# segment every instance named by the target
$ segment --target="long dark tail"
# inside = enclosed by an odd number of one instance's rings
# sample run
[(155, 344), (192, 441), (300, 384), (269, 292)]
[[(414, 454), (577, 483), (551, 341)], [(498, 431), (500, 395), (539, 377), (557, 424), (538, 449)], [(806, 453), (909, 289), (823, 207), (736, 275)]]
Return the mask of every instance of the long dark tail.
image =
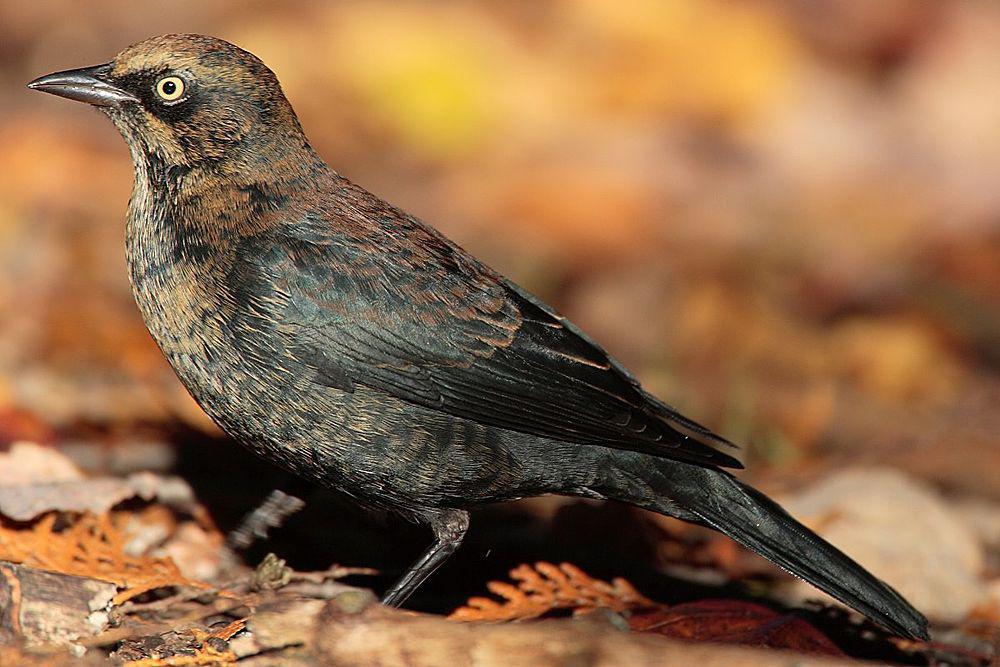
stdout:
[(710, 526), (844, 603), (900, 636), (918, 639), (928, 639), (926, 618), (892, 588), (868, 572), (845, 554), (794, 519), (774, 501), (725, 472), (666, 460), (642, 457), (640, 470), (633, 465), (636, 461), (623, 461), (619, 471), (628, 477), (616, 482), (618, 499), (661, 513)]

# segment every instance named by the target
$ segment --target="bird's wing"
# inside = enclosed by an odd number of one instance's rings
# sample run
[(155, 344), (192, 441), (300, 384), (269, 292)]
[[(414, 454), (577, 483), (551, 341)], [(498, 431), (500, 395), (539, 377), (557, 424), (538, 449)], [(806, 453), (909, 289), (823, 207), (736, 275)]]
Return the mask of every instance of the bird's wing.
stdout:
[(730, 443), (649, 395), (622, 366), (566, 319), (512, 283), (503, 279), (433, 230), (393, 209), (392, 219), (367, 214), (362, 225), (339, 224), (336, 231), (314, 224), (299, 226), (293, 236), (251, 251), (266, 260), (255, 264), (283, 307), (275, 317), (299, 360), (314, 369), (317, 382), (350, 391), (361, 385), (383, 391), (397, 398), (491, 426), (564, 441), (604, 445), (707, 465), (742, 467), (736, 459), (709, 446)]

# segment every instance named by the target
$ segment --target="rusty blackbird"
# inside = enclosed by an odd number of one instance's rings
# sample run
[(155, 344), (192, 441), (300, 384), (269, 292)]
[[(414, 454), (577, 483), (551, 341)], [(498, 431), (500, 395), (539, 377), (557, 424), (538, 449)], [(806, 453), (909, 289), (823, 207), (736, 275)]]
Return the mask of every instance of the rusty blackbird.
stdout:
[(126, 227), (126, 253), (135, 299), (155, 341), (198, 403), (230, 435), (257, 454), (322, 485), (347, 493), (363, 505), (382, 508), (432, 527), (435, 542), (385, 596), (385, 603), (399, 605), (458, 547), (469, 524), (469, 509), (483, 504), (549, 493), (620, 501), (716, 529), (902, 636), (926, 638), (926, 619), (891, 588), (787, 514), (776, 503), (722, 469), (742, 466), (716, 446), (731, 444), (646, 392), (631, 374), (566, 318), (426, 225), (334, 172), (311, 147), (275, 76), (257, 57), (224, 41), (199, 35), (167, 35), (132, 45), (106, 64), (36, 78), (28, 87), (94, 105), (109, 117), (127, 141), (136, 170)]

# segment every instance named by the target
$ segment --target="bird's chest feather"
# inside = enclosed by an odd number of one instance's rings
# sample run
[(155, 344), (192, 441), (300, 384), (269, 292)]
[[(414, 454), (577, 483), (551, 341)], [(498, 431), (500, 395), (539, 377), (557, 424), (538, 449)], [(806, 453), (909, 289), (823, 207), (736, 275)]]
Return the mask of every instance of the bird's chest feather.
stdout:
[[(211, 412), (227, 394), (239, 389), (254, 369), (240, 354), (239, 339), (246, 339), (246, 305), (229, 293), (226, 278), (236, 260), (235, 254), (225, 245), (216, 216), (228, 214), (231, 208), (224, 205), (226, 198), (202, 187), (193, 190), (151, 156), (138, 168), (126, 226), (126, 257), (135, 299), (148, 329), (179, 377), (199, 402)], [(176, 202), (186, 198), (194, 202), (216, 201), (220, 212), (205, 216), (204, 205), (178, 209)]]
[(248, 304), (231, 293), (226, 278), (238, 259), (207, 223), (201, 227), (190, 223), (190, 219), (171, 209), (168, 202), (139, 174), (130, 204), (126, 230), (126, 258), (135, 299), (150, 333), (185, 386), (213, 417), (230, 410), (228, 396), (244, 394), (263, 370), (257, 360), (245, 358), (241, 342), (261, 335), (260, 326), (254, 331), (248, 331)]
[(126, 228), (126, 255), (134, 295), (147, 328), (184, 385), (200, 405), (225, 431), (263, 455), (278, 458), (267, 443), (302, 421), (297, 411), (289, 408), (287, 402), (299, 392), (303, 374), (290, 362), (284, 339), (277, 334), (266, 283), (258, 289), (243, 289), (233, 275), (245, 275), (254, 262), (241, 254), (235, 244), (222, 242), (178, 221), (158, 206), (138, 206), (134, 196)]
[(230, 319), (224, 296), (218, 289), (218, 283), (209, 267), (202, 266), (174, 252), (174, 248), (162, 238), (153, 238), (158, 231), (139, 221), (129, 221), (126, 253), (134, 296), (143, 318), (152, 336), (182, 380), (197, 397), (217, 393), (223, 390), (224, 377), (220, 373), (226, 361), (219, 351), (227, 339)]

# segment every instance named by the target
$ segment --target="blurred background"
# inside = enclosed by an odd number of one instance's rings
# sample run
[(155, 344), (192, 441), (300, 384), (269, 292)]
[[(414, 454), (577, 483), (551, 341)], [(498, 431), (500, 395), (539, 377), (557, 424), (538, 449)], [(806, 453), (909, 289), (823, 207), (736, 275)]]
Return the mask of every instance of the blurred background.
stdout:
[(104, 62), (130, 43), (165, 32), (202, 32), (225, 38), (258, 55), (275, 71), (314, 145), (337, 171), (424, 219), (567, 314), (633, 370), (652, 392), (744, 445), (749, 477), (774, 490), (811, 484), (842, 468), (892, 466), (948, 495), (1000, 500), (1000, 3), (949, 0), (582, 0), (457, 2), (99, 2), (0, 2), (0, 444), (25, 439), (76, 446), (83, 457), (171, 457), (153, 444), (182, 432), (187, 440), (217, 437), (152, 344), (132, 302), (123, 260), (123, 219), (133, 177), (127, 150), (109, 121), (94, 110), (24, 89), (24, 82), (50, 71)]

